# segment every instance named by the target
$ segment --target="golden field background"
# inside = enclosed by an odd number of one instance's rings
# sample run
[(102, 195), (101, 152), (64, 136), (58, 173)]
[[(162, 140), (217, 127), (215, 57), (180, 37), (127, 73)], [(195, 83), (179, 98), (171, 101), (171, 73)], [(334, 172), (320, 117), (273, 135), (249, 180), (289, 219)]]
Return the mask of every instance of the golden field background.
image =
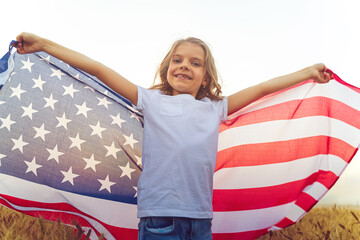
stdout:
[(278, 240), (331, 240), (360, 240), (360, 207), (340, 206), (334, 205), (331, 207), (315, 207), (297, 223), (282, 230), (268, 233), (257, 239), (260, 240), (265, 240), (269, 239)]
[[(269, 239), (276, 240), (313, 240), (317, 239), (332, 240), (356, 240), (360, 239), (360, 207), (347, 207), (334, 205), (331, 207), (315, 207), (297, 223), (280, 231), (271, 232), (259, 238), (258, 240), (265, 240)], [(32, 240), (76, 240), (80, 239), (88, 233), (83, 233), (80, 227), (74, 228), (67, 226), (60, 222), (52, 222), (41, 219), (35, 218), (25, 215), (4, 207), (0, 206), (0, 240), (23, 240), (27, 239)]]

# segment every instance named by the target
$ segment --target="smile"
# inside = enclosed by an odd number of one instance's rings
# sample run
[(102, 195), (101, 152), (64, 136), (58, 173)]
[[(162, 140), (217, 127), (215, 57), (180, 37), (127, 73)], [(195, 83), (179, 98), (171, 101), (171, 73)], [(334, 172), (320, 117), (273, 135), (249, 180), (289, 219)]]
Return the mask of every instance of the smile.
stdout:
[(192, 78), (187, 75), (183, 74), (176, 74), (175, 77), (184, 79), (188, 79), (191, 80)]

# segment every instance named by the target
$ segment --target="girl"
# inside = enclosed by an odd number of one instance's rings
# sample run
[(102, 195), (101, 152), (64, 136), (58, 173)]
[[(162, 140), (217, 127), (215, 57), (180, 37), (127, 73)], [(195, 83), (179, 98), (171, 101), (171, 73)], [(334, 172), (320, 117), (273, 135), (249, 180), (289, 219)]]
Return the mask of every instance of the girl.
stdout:
[(175, 42), (161, 64), (158, 73), (161, 82), (156, 84), (149, 90), (135, 85), (111, 69), (81, 54), (66, 48), (51, 41), (28, 33), (22, 33), (16, 38), (19, 43), (15, 46), (20, 54), (43, 51), (77, 68), (95, 76), (121, 95), (128, 99), (142, 112), (144, 119), (143, 152), (142, 160), (143, 170), (138, 185), (138, 197), (139, 239), (143, 240), (148, 239), (195, 239), (201, 240), (212, 239), (211, 233), (213, 177), (216, 159), (219, 126), (220, 122), (225, 121), (228, 115), (246, 106), (252, 102), (268, 94), (284, 89), (308, 79), (313, 79), (319, 83), (327, 83), (331, 77), (324, 64), (317, 64), (287, 75), (278, 77), (238, 92), (228, 97), (222, 97), (213, 57), (207, 45), (201, 40), (194, 38), (189, 38)]

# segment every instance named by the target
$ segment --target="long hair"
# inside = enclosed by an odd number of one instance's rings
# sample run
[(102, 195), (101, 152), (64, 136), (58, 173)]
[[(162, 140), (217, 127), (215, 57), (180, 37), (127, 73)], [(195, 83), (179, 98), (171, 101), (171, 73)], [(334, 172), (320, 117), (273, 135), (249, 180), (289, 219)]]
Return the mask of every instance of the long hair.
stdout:
[[(196, 96), (196, 99), (202, 99), (203, 97), (207, 97), (212, 100), (219, 100), (223, 99), (220, 83), (219, 85), (218, 80), (218, 76), (216, 68), (214, 59), (210, 49), (205, 42), (197, 38), (189, 37), (189, 38), (177, 40), (173, 45), (161, 63), (156, 73), (153, 85), (150, 89), (160, 89), (164, 94), (169, 95), (173, 95), (173, 90), (167, 80), (167, 74), (171, 59), (172, 56), (176, 48), (183, 43), (188, 42), (192, 43), (197, 44), (204, 50), (205, 54), (205, 67), (206, 71), (205, 76), (207, 83), (205, 87), (201, 86)], [(160, 79), (160, 83), (155, 83), (158, 75)]]

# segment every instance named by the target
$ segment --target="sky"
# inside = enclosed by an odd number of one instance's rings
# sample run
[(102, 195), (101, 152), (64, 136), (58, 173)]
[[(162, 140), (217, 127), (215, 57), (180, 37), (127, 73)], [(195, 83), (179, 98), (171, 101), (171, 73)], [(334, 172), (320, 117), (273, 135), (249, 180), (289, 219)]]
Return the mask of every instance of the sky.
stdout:
[[(5, 54), (11, 41), (21, 32), (31, 32), (59, 43), (80, 52), (109, 66), (134, 83), (147, 88), (152, 84), (157, 67), (175, 40), (190, 36), (198, 37), (208, 43), (213, 53), (222, 82), (223, 95), (227, 95), (274, 77), (290, 73), (322, 61), (345, 81), (360, 88), (360, 78), (357, 74), (360, 57), (360, 1), (356, 0), (270, 0), (199, 0), (195, 1), (187, 0), (176, 1), (168, 0), (101, 0), (18, 0), (16, 1), (2, 1), (0, 5), (2, 12), (2, 31), (0, 39), (0, 50)], [(338, 182), (320, 202), (322, 204), (360, 205), (360, 154), (357, 154)]]

